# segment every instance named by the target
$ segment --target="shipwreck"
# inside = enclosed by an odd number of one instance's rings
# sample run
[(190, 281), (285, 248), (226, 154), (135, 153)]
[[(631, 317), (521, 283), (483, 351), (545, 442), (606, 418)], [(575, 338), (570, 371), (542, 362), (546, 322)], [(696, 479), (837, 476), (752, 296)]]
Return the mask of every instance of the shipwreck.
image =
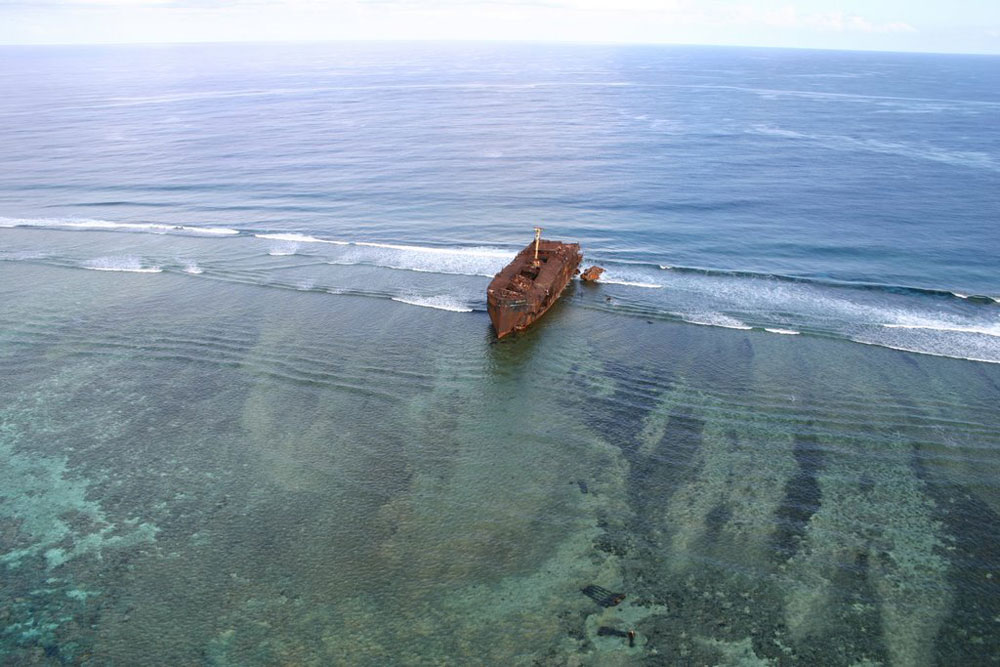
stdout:
[(487, 304), (489, 314), (498, 338), (502, 338), (512, 332), (524, 330), (545, 313), (557, 300), (569, 282), (577, 273), (582, 257), (579, 244), (545, 240), (540, 237), (542, 229), (536, 226), (534, 241), (520, 251), (513, 261), (495, 275), (487, 290)]

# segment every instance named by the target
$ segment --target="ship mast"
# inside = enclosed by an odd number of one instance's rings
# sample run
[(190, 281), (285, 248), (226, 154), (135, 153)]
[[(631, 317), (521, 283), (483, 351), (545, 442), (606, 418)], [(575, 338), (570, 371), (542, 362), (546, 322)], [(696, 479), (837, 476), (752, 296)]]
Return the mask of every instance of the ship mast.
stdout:
[(542, 231), (542, 227), (534, 227), (535, 235), (535, 247), (533, 265), (538, 267), (539, 263), (538, 256), (540, 239), (540, 235)]

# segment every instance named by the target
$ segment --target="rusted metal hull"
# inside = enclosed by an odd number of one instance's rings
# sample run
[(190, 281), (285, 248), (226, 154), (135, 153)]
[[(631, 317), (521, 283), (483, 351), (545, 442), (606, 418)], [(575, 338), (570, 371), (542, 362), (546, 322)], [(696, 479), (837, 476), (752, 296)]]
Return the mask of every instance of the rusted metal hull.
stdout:
[(578, 244), (541, 240), (538, 246), (539, 265), (534, 265), (535, 242), (531, 243), (517, 255), (513, 261), (494, 277), (487, 290), (488, 311), (498, 338), (526, 328), (542, 315), (555, 303), (566, 286), (577, 272), (582, 256)]

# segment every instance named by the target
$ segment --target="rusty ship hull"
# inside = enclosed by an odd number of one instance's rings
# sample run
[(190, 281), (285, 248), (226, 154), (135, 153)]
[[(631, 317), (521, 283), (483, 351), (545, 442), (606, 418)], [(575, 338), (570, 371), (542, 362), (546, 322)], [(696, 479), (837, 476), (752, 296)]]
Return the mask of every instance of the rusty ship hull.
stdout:
[(515, 259), (493, 278), (487, 290), (487, 304), (489, 314), (498, 338), (502, 338), (512, 332), (524, 330), (545, 313), (557, 300), (573, 276), (577, 273), (582, 257), (579, 244), (556, 241), (539, 240), (537, 247), (538, 261), (535, 262), (536, 242), (532, 243), (519, 252)]

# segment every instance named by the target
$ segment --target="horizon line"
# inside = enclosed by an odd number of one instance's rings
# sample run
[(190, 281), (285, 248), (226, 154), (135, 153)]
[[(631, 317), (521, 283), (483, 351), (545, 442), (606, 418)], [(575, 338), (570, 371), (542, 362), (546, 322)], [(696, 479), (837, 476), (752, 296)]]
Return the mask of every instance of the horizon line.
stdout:
[(521, 44), (583, 46), (648, 46), (665, 47), (674, 46), (716, 48), (730, 48), (827, 52), (974, 56), (999, 57), (1000, 52), (956, 51), (928, 51), (885, 49), (861, 49), (741, 44), (722, 44), (687, 42), (645, 42), (566, 40), (502, 39), (422, 38), (393, 39), (314, 39), (292, 40), (284, 39), (135, 41), (79, 42), (0, 42), (0, 47), (89, 47), (112, 46), (237, 45), (354, 44), (403, 44), (412, 43), (429, 44), (434, 43), (465, 44)]

